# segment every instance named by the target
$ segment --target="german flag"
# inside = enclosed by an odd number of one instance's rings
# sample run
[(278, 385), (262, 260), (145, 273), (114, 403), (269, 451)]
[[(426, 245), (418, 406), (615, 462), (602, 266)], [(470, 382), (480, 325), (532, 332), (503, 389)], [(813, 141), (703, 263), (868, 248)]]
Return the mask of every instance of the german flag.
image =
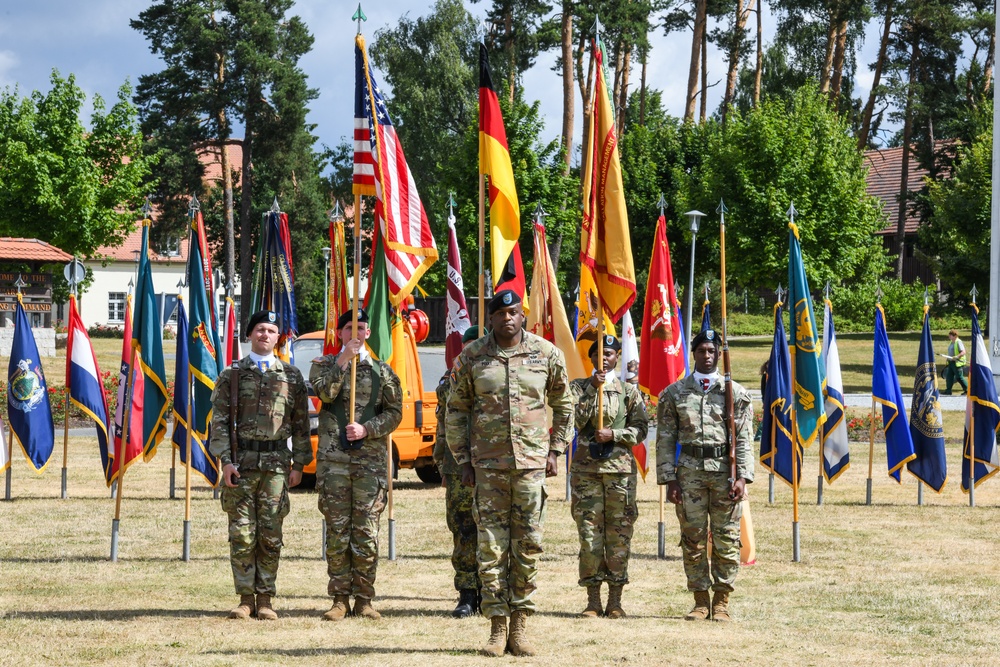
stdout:
[(511, 289), (525, 299), (526, 283), (518, 242), (520, 234), (520, 217), (518, 200), (504, 124), (492, 78), (485, 46), (480, 43), (479, 132), (479, 150), (480, 162), (479, 173), (489, 176), (489, 207), (492, 275), (495, 291)]

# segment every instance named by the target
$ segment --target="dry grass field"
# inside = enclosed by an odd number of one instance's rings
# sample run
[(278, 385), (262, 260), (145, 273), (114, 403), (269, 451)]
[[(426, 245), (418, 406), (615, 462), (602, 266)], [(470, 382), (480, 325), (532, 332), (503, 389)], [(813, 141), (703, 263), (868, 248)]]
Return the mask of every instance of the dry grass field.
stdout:
[[(293, 494), (278, 585), (280, 621), (273, 623), (226, 621), (224, 611), (234, 605), (223, 512), (203, 482), (194, 488), (192, 562), (181, 562), (183, 502), (168, 500), (169, 451), (165, 446), (150, 463), (135, 463), (125, 478), (119, 563), (108, 562), (113, 503), (103, 485), (93, 439), (71, 439), (69, 500), (59, 500), (59, 454), (41, 477), (32, 474), (18, 453), (14, 462), (14, 501), (0, 504), (0, 665), (458, 665), (497, 664), (475, 654), (489, 630), (484, 619), (454, 620), (448, 535), (443, 514), (443, 490), (420, 484), (411, 471), (403, 471), (395, 495), (398, 559), (385, 561), (385, 516), (376, 603), (384, 620), (323, 623), (318, 616), (328, 607), (324, 561), (320, 560), (320, 516), (311, 490)], [(802, 563), (791, 563), (791, 491), (779, 482), (775, 506), (767, 505), (767, 477), (760, 474), (751, 492), (759, 562), (742, 570), (732, 602), (736, 624), (683, 622), (691, 601), (684, 584), (675, 516), (667, 511), (667, 560), (656, 559), (657, 486), (640, 483), (640, 511), (625, 602), (628, 620), (579, 620), (586, 596), (576, 584), (577, 536), (563, 496), (564, 478), (551, 479), (537, 597), (539, 611), (528, 627), (540, 651), (536, 659), (504, 659), (532, 665), (996, 665), (1000, 649), (996, 626), (1000, 593), (996, 531), (1000, 501), (1000, 478), (979, 487), (976, 508), (969, 508), (957, 482), (958, 449), (948, 450), (952, 475), (943, 495), (928, 493), (925, 507), (915, 506), (916, 484), (907, 474), (899, 487), (885, 476), (884, 450), (875, 465), (874, 506), (863, 506), (868, 446), (856, 445), (853, 467), (826, 492), (824, 506), (815, 507), (816, 453), (807, 454), (801, 507)]]

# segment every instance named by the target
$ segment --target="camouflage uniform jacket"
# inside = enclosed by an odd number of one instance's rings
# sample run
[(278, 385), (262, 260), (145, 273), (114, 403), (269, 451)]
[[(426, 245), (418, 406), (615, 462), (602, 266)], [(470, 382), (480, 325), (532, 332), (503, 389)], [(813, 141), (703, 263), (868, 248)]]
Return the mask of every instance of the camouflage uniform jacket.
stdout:
[[(676, 467), (718, 472), (729, 471), (728, 453), (716, 458), (697, 458), (682, 451), (675, 464), (676, 444), (711, 447), (727, 445), (726, 428), (724, 416), (725, 408), (724, 381), (715, 381), (705, 393), (697, 384), (692, 374), (668, 386), (660, 395), (658, 405), (656, 454), (658, 484), (665, 484), (676, 479)], [(747, 390), (737, 383), (732, 382), (737, 439), (736, 454), (737, 475), (749, 482), (753, 482), (754, 472), (752, 447), (753, 433), (753, 412), (751, 399)]]
[(437, 423), (436, 439), (433, 449), (433, 458), (441, 474), (460, 474), (461, 470), (447, 444), (446, 429), (447, 404), (450, 386), (451, 371), (447, 371), (442, 377), (436, 389), (437, 401), (435, 412)]
[[(287, 473), (290, 462), (293, 469), (300, 470), (313, 459), (310, 435), (307, 386), (299, 369), (278, 359), (265, 373), (247, 356), (237, 362), (239, 371), (237, 393), (237, 436), (241, 439), (268, 441), (292, 439), (292, 450), (282, 447), (273, 452), (237, 451), (237, 467), (241, 470), (257, 470)], [(232, 368), (227, 366), (220, 374), (212, 394), (212, 431), (209, 446), (210, 454), (220, 458), (223, 465), (232, 464), (229, 435), (230, 379)]]
[[(638, 387), (621, 381), (617, 376), (608, 376), (603, 389), (604, 395), (603, 411), (605, 428), (612, 428), (614, 446), (610, 459), (598, 460), (591, 457), (589, 445), (597, 442), (595, 438), (597, 422), (597, 390), (592, 384), (590, 378), (581, 378), (571, 382), (571, 387), (576, 404), (575, 425), (579, 432), (577, 448), (571, 466), (572, 471), (599, 473), (636, 473), (636, 467), (631, 448), (645, 438), (648, 430), (648, 420), (642, 395)], [(622, 428), (614, 428), (614, 423), (619, 414), (624, 409), (624, 423)]]
[(350, 417), (347, 407), (350, 393), (350, 365), (343, 371), (336, 361), (336, 355), (327, 355), (314, 360), (310, 372), (310, 381), (316, 394), (322, 402), (319, 414), (317, 459), (328, 467), (339, 468), (346, 472), (350, 464), (359, 465), (383, 477), (387, 475), (387, 452), (389, 436), (398, 426), (402, 418), (402, 394), (399, 379), (388, 364), (377, 363), (381, 374), (379, 396), (375, 397), (374, 415), (369, 421), (361, 422), (362, 416), (372, 397), (372, 375), (376, 367), (370, 358), (358, 362), (355, 390), (355, 417), (367, 431), (367, 435), (361, 447), (354, 450), (340, 449), (340, 426), (333, 410), (335, 400), (343, 403), (345, 416)]
[[(447, 407), (446, 426), (447, 444), (459, 465), (469, 462), (476, 467), (498, 469), (543, 469), (549, 452), (562, 454), (571, 441), (573, 408), (563, 353), (558, 348), (542, 338), (524, 331), (520, 343), (512, 349), (504, 350), (498, 346), (492, 334), (481, 338), (464, 349), (455, 362)], [(552, 412), (550, 431), (546, 403)]]

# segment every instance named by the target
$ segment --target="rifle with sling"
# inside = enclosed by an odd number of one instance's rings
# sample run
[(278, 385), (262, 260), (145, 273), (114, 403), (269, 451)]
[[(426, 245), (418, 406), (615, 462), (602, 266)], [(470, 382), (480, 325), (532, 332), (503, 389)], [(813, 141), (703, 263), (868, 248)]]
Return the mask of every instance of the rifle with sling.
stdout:
[(234, 361), (231, 368), (229, 387), (230, 391), (229, 412), (229, 437), (231, 457), (234, 466), (238, 469), (237, 460), (238, 439), (237, 436), (237, 415), (238, 393), (238, 379), (239, 371), (237, 362)]
[(734, 402), (731, 373), (731, 361), (728, 343), (727, 324), (726, 260), (725, 251), (725, 214), (727, 210), (721, 199), (717, 210), (720, 215), (720, 245), (721, 289), (722, 354), (724, 378), (725, 408), (724, 418), (726, 427), (730, 472), (729, 478), (730, 490), (729, 495), (731, 499), (735, 499), (733, 488), (737, 478), (736, 449), (736, 433), (734, 411)]

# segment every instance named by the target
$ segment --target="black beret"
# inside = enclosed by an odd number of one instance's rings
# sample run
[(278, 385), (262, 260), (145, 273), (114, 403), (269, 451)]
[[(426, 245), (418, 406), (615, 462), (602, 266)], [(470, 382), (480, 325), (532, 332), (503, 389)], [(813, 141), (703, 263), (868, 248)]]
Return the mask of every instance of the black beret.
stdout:
[(476, 324), (472, 326), (468, 327), (462, 336), (462, 343), (465, 344), (475, 340), (479, 337), (479, 328)]
[[(606, 335), (604, 338), (604, 349), (610, 348), (619, 353), (621, 349), (621, 344), (618, 338), (612, 335)], [(593, 356), (597, 350), (597, 340), (590, 347), (588, 351), (588, 357)]]
[[(337, 329), (339, 330), (352, 323), (353, 319), (352, 311), (348, 311), (340, 315), (337, 321)], [(368, 314), (364, 308), (358, 308), (358, 323), (368, 323), (369, 319)]]
[(505, 289), (495, 294), (488, 304), (488, 311), (490, 315), (494, 314), (499, 309), (508, 307), (520, 304), (522, 301), (521, 297), (513, 290)]
[(260, 310), (251, 315), (248, 321), (246, 330), (245, 337), (248, 338), (258, 323), (265, 323), (272, 324), (281, 330), (281, 320), (279, 315), (275, 311), (267, 310)]
[(691, 350), (694, 350), (703, 343), (708, 342), (712, 343), (715, 347), (719, 347), (721, 344), (720, 336), (712, 329), (705, 329), (698, 333), (693, 339), (691, 345)]

